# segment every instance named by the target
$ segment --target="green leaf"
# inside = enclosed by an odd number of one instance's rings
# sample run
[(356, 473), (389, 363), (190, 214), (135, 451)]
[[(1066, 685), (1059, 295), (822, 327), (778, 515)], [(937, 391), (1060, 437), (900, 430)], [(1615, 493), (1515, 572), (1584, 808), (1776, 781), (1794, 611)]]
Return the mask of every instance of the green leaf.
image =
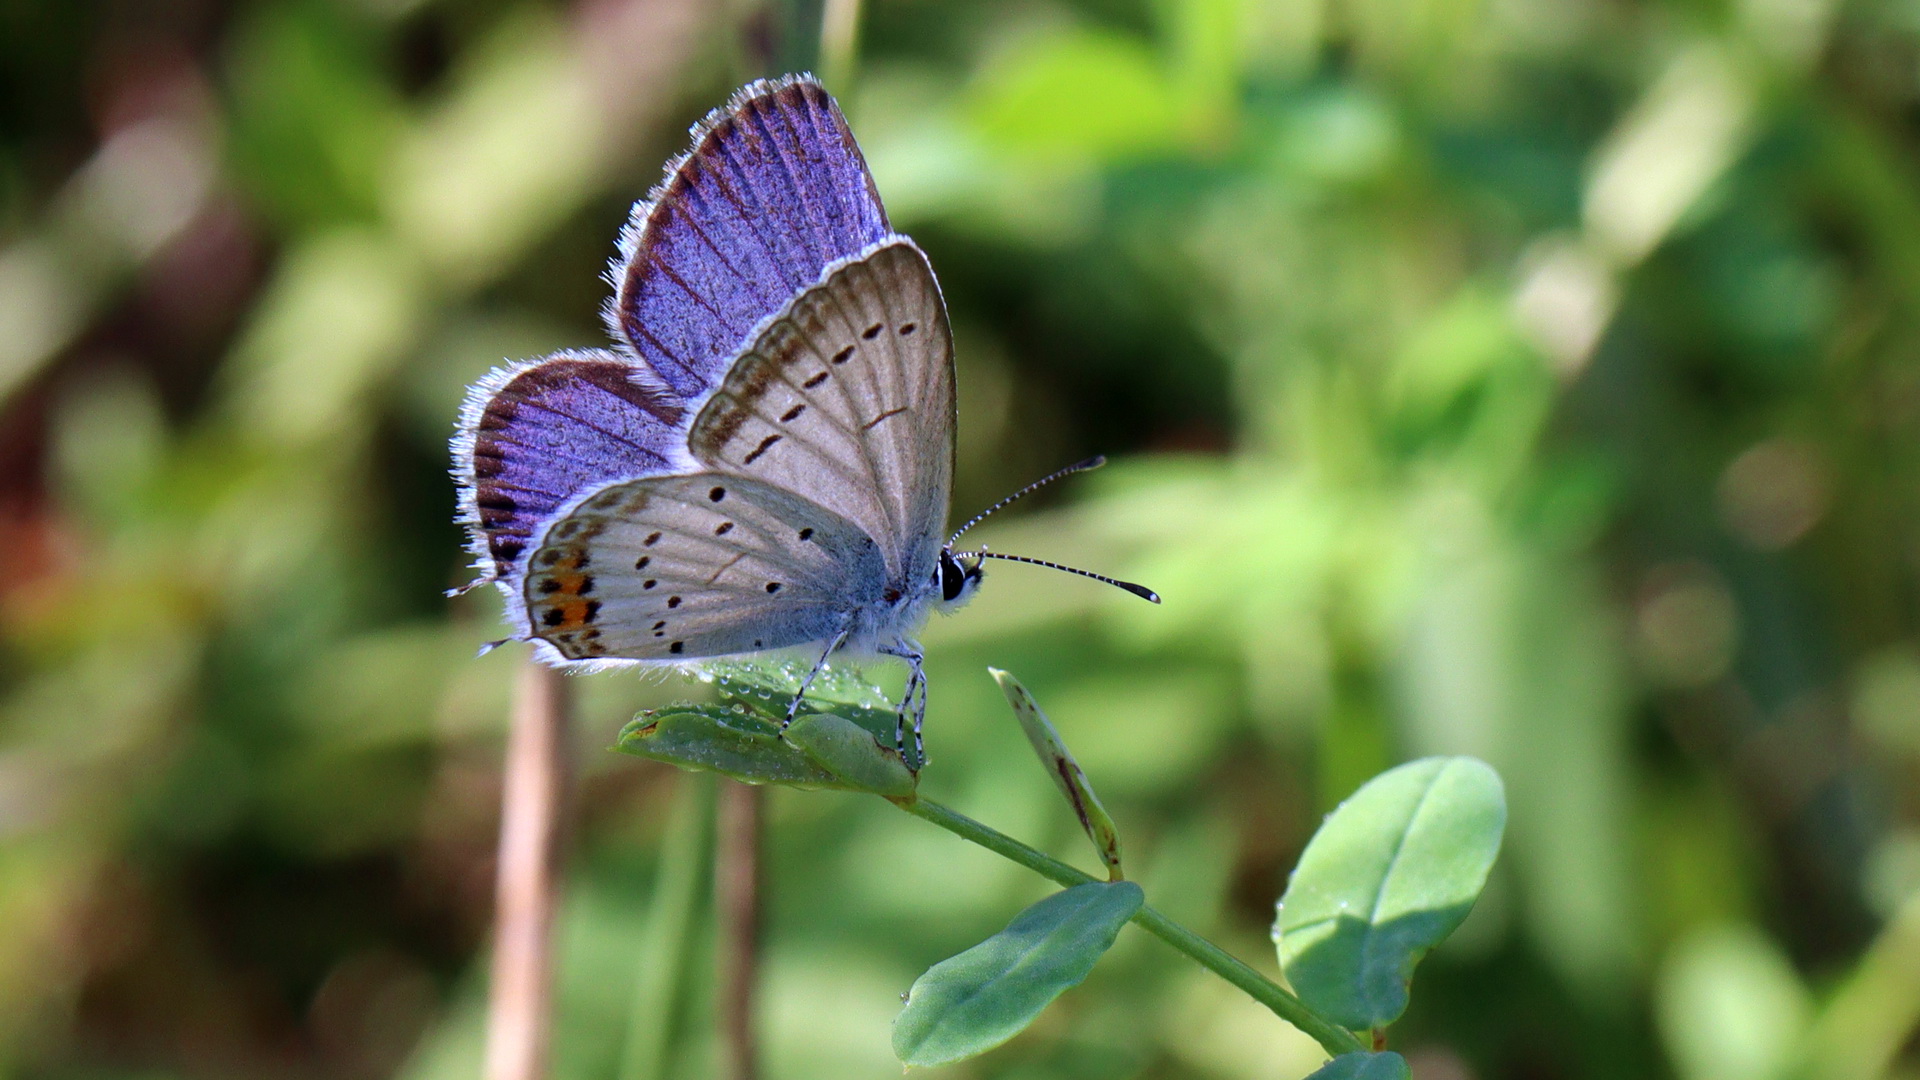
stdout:
[(1411, 1080), (1410, 1067), (1399, 1054), (1391, 1052), (1342, 1054), (1308, 1076), (1305, 1080)]
[(1477, 899), (1499, 848), (1507, 812), (1500, 778), (1489, 766), (1473, 758), (1428, 758), (1401, 766), (1371, 780), (1330, 815), (1307, 846), (1281, 902), (1273, 932), (1283, 969), (1301, 999), (1324, 1016), (1354, 1031), (1391, 1024), (1406, 1008), (1408, 983), (1419, 960), (1458, 926)]
[(940, 1065), (976, 1055), (1001, 1044), (1026, 1027), (1059, 994), (1082, 981), (1125, 924), (1144, 905), (1144, 892), (1132, 882), (1096, 883), (1078, 885), (1041, 900), (1016, 916), (1002, 932), (930, 969), (913, 984), (906, 1006), (893, 1025), (893, 1047), (898, 1059), (910, 1066)]
[[(783, 718), (812, 665), (803, 661), (716, 661), (705, 666), (704, 675), (712, 680), (720, 697), (727, 703), (740, 705), (776, 723)], [(885, 746), (893, 746), (897, 719), (897, 708), (884, 692), (846, 665), (827, 665), (817, 674), (797, 715), (829, 711), (864, 728)]]
[(893, 798), (911, 797), (915, 790), (915, 776), (907, 768), (898, 752), (890, 745), (883, 746), (873, 733), (860, 725), (833, 713), (813, 713), (800, 716), (787, 728), (786, 739), (824, 769), (853, 788)]
[(615, 750), (697, 771), (716, 772), (748, 783), (777, 784), (807, 788), (837, 788), (850, 786), (778, 736), (778, 725), (738, 706), (680, 704), (641, 713), (621, 731)]
[(616, 750), (694, 770), (717, 772), (750, 783), (862, 791), (897, 799), (912, 796), (915, 780), (893, 748), (897, 715), (882, 691), (844, 669), (826, 668), (817, 676), (795, 720), (782, 737), (781, 723), (810, 666), (790, 661), (714, 662), (704, 672), (722, 698), (723, 705), (677, 705), (641, 714), (622, 731)]
[[(753, 659), (707, 661), (702, 668), (702, 676), (713, 681), (723, 697), (738, 698), (744, 703), (775, 715), (782, 714), (812, 667), (811, 662), (791, 659)], [(892, 703), (885, 693), (849, 665), (830, 663), (820, 669), (808, 691), (808, 702), (850, 703), (885, 712), (892, 712)]]
[(1009, 672), (989, 667), (989, 672), (1000, 686), (1035, 752), (1069, 802), (1102, 861), (1108, 869), (1111, 881), (1123, 878), (1117, 828), (1093, 790), (1085, 774), (1053, 726), (1027, 690)]

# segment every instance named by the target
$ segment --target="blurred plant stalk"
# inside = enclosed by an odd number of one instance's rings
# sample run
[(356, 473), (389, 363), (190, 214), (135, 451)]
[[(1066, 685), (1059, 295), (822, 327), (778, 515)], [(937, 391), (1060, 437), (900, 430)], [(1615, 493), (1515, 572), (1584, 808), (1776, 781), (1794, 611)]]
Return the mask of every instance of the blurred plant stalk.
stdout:
[(826, 86), (834, 93), (842, 98), (850, 96), (857, 58), (860, 0), (825, 0), (821, 21), (819, 72)]
[(1816, 1080), (1874, 1080), (1901, 1075), (1896, 1068), (1903, 1046), (1910, 1046), (1920, 1022), (1920, 891), (1910, 895), (1838, 988), (1810, 1029), (1802, 1055), (1805, 1066), (1802, 1076)]
[(172, 74), (147, 115), (109, 132), (98, 149), (55, 196), (46, 215), (0, 253), (0, 337), (0, 401), (10, 397), (79, 336), (120, 288), (210, 209), (219, 191), (220, 122), (212, 92), (197, 72), (183, 66)]
[(695, 939), (710, 913), (719, 778), (683, 775), (669, 831), (662, 845), (659, 872), (648, 906), (647, 937), (638, 969), (618, 1080), (662, 1080), (670, 1076), (683, 1031), (684, 1015), (690, 997)]
[(521, 672), (505, 759), (485, 1073), (486, 1080), (542, 1080), (549, 1075), (554, 981), (554, 928), (568, 836), (573, 770), (571, 759), (571, 690), (563, 673), (530, 659)]
[(1584, 369), (1613, 317), (1620, 298), (1620, 278), (1644, 261), (1674, 230), (1686, 214), (1746, 151), (1757, 103), (1752, 75), (1724, 43), (1708, 40), (1679, 53), (1595, 151), (1583, 199), (1581, 231), (1575, 236), (1555, 236), (1538, 241), (1526, 256), (1513, 302), (1516, 319), (1524, 333), (1544, 352), (1562, 378), (1569, 379)]
[(717, 940), (716, 1010), (721, 1061), (719, 1075), (726, 1080), (754, 1080), (759, 1075), (755, 1012), (760, 966), (762, 914), (762, 864), (765, 788), (755, 785), (729, 781), (722, 786), (718, 808), (715, 897)]

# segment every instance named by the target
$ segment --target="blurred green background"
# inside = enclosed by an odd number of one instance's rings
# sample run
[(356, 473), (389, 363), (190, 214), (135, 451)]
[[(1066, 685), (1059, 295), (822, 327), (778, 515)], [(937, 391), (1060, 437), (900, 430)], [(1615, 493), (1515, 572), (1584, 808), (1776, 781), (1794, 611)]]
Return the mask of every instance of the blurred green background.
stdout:
[[(1045, 704), (1114, 811), (1151, 899), (1271, 973), (1271, 906), (1318, 817), (1379, 768), (1426, 752), (1476, 753), (1502, 770), (1513, 807), (1507, 851), (1473, 919), (1426, 964), (1394, 1041), (1423, 1080), (1673, 1077), (1682, 1080), (1920, 1077), (1920, 6), (1909, 0), (874, 0), (860, 14), (858, 64), (833, 76), (896, 223), (928, 249), (953, 307), (961, 399), (958, 514), (1093, 451), (1117, 460), (981, 530), (991, 545), (1147, 581), (1167, 598), (1158, 609), (1080, 579), (1001, 564), (971, 608), (931, 627), (930, 794), (1086, 866), (1084, 845), (983, 668), (1006, 666)], [(614, 233), (698, 116), (748, 77), (815, 61), (816, 8), (682, 0), (0, 0), (0, 1075), (69, 1080), (260, 1077), (449, 1079), (476, 1076), (503, 726), (520, 647), (472, 657), (500, 629), (491, 592), (444, 600), (465, 572), (444, 448), (464, 385), (501, 360), (594, 343)], [(997, 928), (1044, 884), (868, 797), (774, 791), (764, 1032), (772, 1080), (897, 1076), (886, 1027), (917, 972)], [(691, 680), (614, 673), (581, 680), (582, 823), (568, 882), (558, 1076), (639, 1080), (665, 1032), (670, 1076), (708, 1075), (705, 993), (665, 1020), (656, 1008), (660, 853), (693, 784), (671, 770), (605, 752), (634, 709), (704, 692)], [(1014, 1042), (943, 1077), (1280, 1079), (1309, 1072), (1317, 1049), (1225, 985), (1131, 929), (1093, 976)]]

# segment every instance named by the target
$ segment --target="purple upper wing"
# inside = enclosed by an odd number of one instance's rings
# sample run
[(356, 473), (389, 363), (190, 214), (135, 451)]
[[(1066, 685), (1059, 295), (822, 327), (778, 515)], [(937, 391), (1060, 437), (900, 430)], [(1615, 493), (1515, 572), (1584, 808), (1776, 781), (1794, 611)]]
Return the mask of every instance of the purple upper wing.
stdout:
[(461, 486), (461, 508), (478, 568), (489, 579), (510, 579), (523, 554), (540, 541), (538, 534), (562, 505), (593, 486), (688, 467), (682, 408), (677, 396), (653, 383), (626, 358), (596, 350), (559, 353), (539, 361), (500, 368), (471, 389), (454, 444), (454, 473)]
[(609, 276), (616, 292), (605, 313), (610, 330), (679, 396), (693, 402), (717, 383), (753, 329), (797, 293), (816, 284), (829, 264), (856, 255), (892, 232), (859, 149), (838, 106), (818, 83), (804, 75), (779, 80), (750, 84), (696, 128), (693, 149), (669, 167), (668, 179), (634, 210)]

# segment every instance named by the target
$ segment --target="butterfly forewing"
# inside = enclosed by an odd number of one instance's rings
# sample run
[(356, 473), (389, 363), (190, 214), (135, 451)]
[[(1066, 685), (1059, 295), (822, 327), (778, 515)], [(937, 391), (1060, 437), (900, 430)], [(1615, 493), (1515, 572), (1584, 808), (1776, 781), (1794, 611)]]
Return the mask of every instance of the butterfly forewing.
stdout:
[(612, 274), (618, 292), (607, 313), (610, 329), (630, 343), (637, 356), (679, 394), (694, 399), (718, 381), (752, 329), (796, 293), (816, 283), (828, 265), (853, 256), (890, 233), (887, 219), (852, 133), (834, 100), (809, 76), (752, 83), (697, 127), (693, 149), (671, 167), (666, 182), (635, 210)]
[(884, 582), (884, 565), (873, 541), (843, 517), (785, 491), (740, 476), (704, 473), (641, 479), (609, 486), (552, 525), (530, 563), (523, 599), (533, 636), (550, 644), (565, 660), (620, 659), (674, 660), (752, 652), (833, 638), (840, 631), (851, 607), (875, 599)]
[(895, 579), (931, 572), (947, 514), (953, 455), (954, 399), (951, 337), (942, 299), (925, 257), (909, 240), (888, 241), (802, 294), (756, 338), (700, 412), (688, 436), (692, 455), (716, 470), (738, 473), (792, 491), (848, 519), (875, 538)]

